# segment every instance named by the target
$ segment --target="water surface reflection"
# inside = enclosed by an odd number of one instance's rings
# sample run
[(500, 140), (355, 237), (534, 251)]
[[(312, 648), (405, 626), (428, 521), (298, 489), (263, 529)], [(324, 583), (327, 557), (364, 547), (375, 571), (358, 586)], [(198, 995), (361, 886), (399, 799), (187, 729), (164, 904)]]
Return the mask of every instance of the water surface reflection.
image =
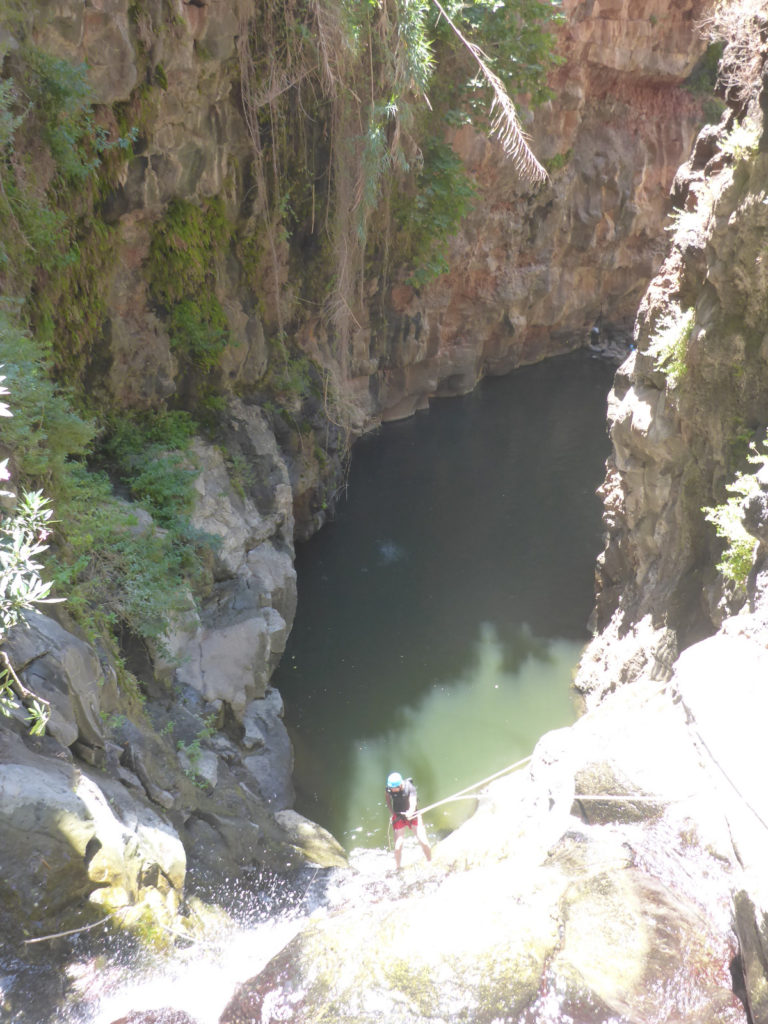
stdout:
[(347, 496), (333, 521), (297, 551), (299, 607), (289, 646), (274, 680), (286, 702), (286, 719), (296, 752), (297, 809), (351, 842), (380, 841), (382, 785), (387, 772), (395, 767), (418, 781), (423, 803), (438, 800), (526, 754), (541, 733), (571, 720), (568, 688), (592, 609), (595, 559), (602, 546), (600, 504), (595, 492), (602, 479), (609, 445), (605, 427), (606, 400), (614, 368), (579, 351), (484, 383), (469, 396), (433, 403), (428, 413), (388, 426), (355, 446)]
[[(387, 843), (387, 813), (383, 801), (382, 782), (393, 766), (404, 766), (417, 784), (422, 807), (441, 800), (499, 771), (506, 763), (512, 764), (528, 755), (537, 739), (554, 724), (568, 725), (574, 718), (569, 691), (572, 670), (582, 647), (579, 643), (566, 640), (544, 641), (534, 639), (526, 628), (521, 629), (515, 645), (517, 663), (513, 668), (492, 624), (482, 624), (474, 662), (457, 677), (430, 688), (414, 705), (404, 705), (394, 713), (392, 727), (379, 736), (358, 738), (351, 744), (350, 785), (339, 837), (347, 846), (379, 846)], [(431, 836), (456, 827), (472, 812), (474, 801), (463, 799), (435, 809), (424, 818)]]

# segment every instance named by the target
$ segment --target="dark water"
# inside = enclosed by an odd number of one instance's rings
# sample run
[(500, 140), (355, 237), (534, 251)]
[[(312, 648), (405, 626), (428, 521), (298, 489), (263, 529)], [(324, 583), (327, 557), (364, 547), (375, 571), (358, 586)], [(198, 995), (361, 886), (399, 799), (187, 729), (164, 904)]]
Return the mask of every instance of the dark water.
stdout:
[[(384, 779), (393, 768), (416, 779), (422, 806), (443, 798), (528, 754), (541, 733), (573, 720), (568, 684), (585, 641), (593, 597), (594, 561), (601, 548), (601, 511), (595, 490), (602, 480), (609, 445), (605, 428), (605, 407), (614, 367), (580, 352), (485, 381), (471, 396), (432, 403), (429, 412), (387, 427), (355, 446), (346, 499), (339, 506), (335, 520), (297, 551), (299, 607), (289, 646), (274, 680), (286, 700), (286, 719), (296, 752), (297, 810), (328, 827), (348, 846), (387, 844), (387, 818), (382, 804)], [(426, 822), (432, 832), (457, 824), (463, 804), (455, 803)]]

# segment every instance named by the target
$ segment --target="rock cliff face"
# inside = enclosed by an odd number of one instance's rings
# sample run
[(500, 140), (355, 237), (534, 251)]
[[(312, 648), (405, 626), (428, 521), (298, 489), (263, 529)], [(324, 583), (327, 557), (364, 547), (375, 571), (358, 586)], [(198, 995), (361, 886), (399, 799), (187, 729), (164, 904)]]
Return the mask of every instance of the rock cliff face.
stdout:
[(550, 169), (551, 180), (532, 194), (522, 187), (496, 147), (468, 127), (456, 133), (451, 141), (481, 185), (483, 199), (451, 244), (451, 271), (420, 294), (406, 287), (393, 288), (391, 300), (396, 328), (407, 343), (397, 351), (402, 364), (385, 372), (381, 416), (387, 420), (423, 406), (432, 394), (449, 395), (468, 390), (486, 373), (504, 373), (521, 364), (586, 343), (593, 326), (602, 327), (604, 336), (627, 333), (646, 285), (662, 259), (665, 243), (662, 231), (671, 183), (701, 121), (700, 104), (684, 86), (704, 48), (695, 27), (707, 6), (694, 0), (678, 4), (638, 3), (595, 4), (566, 0), (561, 46), (565, 62), (552, 79), (553, 99), (533, 114), (528, 125), (535, 152)]
[[(40, 649), (18, 656), (25, 680), (55, 696), (56, 715), (46, 749), (38, 748), (15, 721), (0, 760), (9, 787), (33, 754), (42, 773), (39, 791), (71, 787), (74, 838), (49, 850), (50, 865), (30, 864), (35, 886), (50, 895), (63, 877), (74, 879), (67, 899), (47, 901), (55, 918), (24, 915), (21, 879), (9, 879), (9, 897), (27, 929), (53, 928), (96, 892), (109, 908), (131, 904), (154, 880), (171, 914), (178, 901), (185, 868), (180, 842), (201, 865), (286, 862), (296, 854), (336, 863), (342, 854), (331, 839), (285, 813), (291, 802), (290, 761), (278, 695), (269, 689), (269, 675), (283, 647), (296, 604), (292, 543), (320, 526), (340, 471), (344, 439), (325, 395), (285, 399), (283, 418), (268, 411), (263, 381), (290, 328), (289, 346), (317, 361), (355, 407), (346, 422), (353, 436), (385, 420), (408, 415), (435, 395), (463, 394), (485, 373), (498, 373), (586, 342), (591, 328), (621, 336), (663, 254), (662, 224), (669, 187), (701, 121), (700, 105), (683, 86), (705, 48), (693, 25), (706, 7), (702, 0), (602, 4), (565, 0), (561, 46), (565, 61), (553, 77), (554, 99), (527, 119), (534, 147), (551, 169), (551, 181), (534, 191), (522, 187), (497, 147), (469, 127), (456, 130), (450, 141), (479, 185), (479, 201), (450, 245), (450, 271), (418, 292), (399, 275), (384, 287), (375, 271), (366, 276), (348, 362), (335, 361), (329, 325), (302, 301), (299, 273), (283, 238), (268, 253), (242, 248), (258, 221), (254, 184), (254, 150), (242, 102), (239, 53), (244, 20), (259, 13), (258, 3), (107, 2), (26, 7), (19, 16), (34, 42), (48, 53), (88, 65), (99, 116), (111, 132), (120, 111), (129, 110), (139, 128), (133, 156), (119, 167), (95, 207), (110, 243), (98, 271), (101, 321), (97, 337), (77, 352), (76, 377), (102, 403), (123, 410), (151, 411), (194, 395), (197, 383), (172, 336), (147, 270), (160, 226), (178, 209), (216, 211), (228, 224), (228, 244), (207, 250), (210, 287), (225, 316), (230, 338), (215, 372), (221, 414), (222, 448), (198, 439), (192, 449), (197, 476), (195, 525), (221, 540), (212, 557), (211, 587), (193, 616), (173, 623), (166, 651), (150, 651), (148, 707), (125, 718), (109, 665), (49, 622), (39, 623)], [(2, 861), (23, 864), (19, 800), (2, 804)], [(605, 559), (600, 622), (611, 618), (611, 588), (626, 586), (612, 554)], [(43, 649), (55, 632), (63, 661), (82, 665), (74, 681), (57, 669), (47, 674)], [(90, 802), (77, 795), (98, 786), (99, 771), (131, 799)], [(627, 517), (614, 532), (623, 554), (633, 543), (637, 524)], [(13, 31), (1, 33), (0, 53), (11, 58), (17, 45)], [(171, 838), (159, 848), (151, 840), (158, 815)], [(737, 273), (725, 251), (722, 274)]]
[[(608, 543), (599, 560), (595, 625), (599, 633), (583, 661), (578, 687), (595, 697), (620, 683), (639, 678), (665, 678), (678, 651), (715, 631), (737, 610), (739, 630), (762, 630), (762, 522), (759, 499), (762, 478), (748, 459), (748, 446), (762, 454), (766, 425), (765, 271), (764, 262), (766, 161), (761, 101), (755, 94), (727, 113), (719, 127), (704, 129), (675, 180), (673, 192), (676, 208), (671, 248), (641, 304), (635, 328), (636, 349), (619, 370), (608, 404), (613, 451), (603, 489)], [(706, 509), (725, 506), (731, 496), (734, 522), (716, 533)], [(739, 526), (738, 502), (730, 488), (741, 478), (743, 498), (755, 491), (751, 516)], [(741, 544), (745, 559), (742, 571), (719, 573), (715, 567), (725, 552), (725, 564)]]
[[(361, 906), (353, 900), (315, 920), (263, 972), (236, 992), (221, 1020), (238, 1024), (275, 1005), (287, 1021), (313, 1015), (322, 1003), (365, 1022), (385, 1007), (390, 1020), (429, 1020), (437, 1013), (449, 1019), (537, 1021), (766, 1021), (767, 903), (763, 866), (768, 844), (768, 816), (762, 776), (768, 602), (768, 497), (765, 238), (768, 170), (762, 66), (753, 78), (746, 77), (720, 125), (703, 130), (674, 183), (675, 229), (669, 252), (641, 302), (634, 335), (637, 346), (619, 370), (608, 407), (613, 450), (604, 487), (607, 543), (598, 568), (597, 634), (583, 660), (578, 682), (589, 709), (572, 728), (543, 737), (524, 776), (493, 785), (473, 819), (436, 848), (437, 874), (415, 862), (400, 891)], [(768, 39), (764, 14), (745, 24), (749, 50)], [(361, 928), (369, 940), (363, 960), (338, 955)], [(456, 918), (473, 925), (444, 940)], [(331, 947), (347, 969), (338, 971), (325, 953)], [(739, 43), (737, 32), (725, 55), (725, 69)]]
[[(369, 305), (362, 307), (347, 383), (361, 403), (357, 430), (423, 407), (431, 395), (459, 394), (472, 388), (479, 378), (584, 343), (593, 324), (628, 324), (664, 250), (660, 234), (669, 187), (701, 121), (701, 104), (683, 87), (705, 49), (695, 24), (706, 8), (705, 0), (605, 4), (565, 0), (561, 46), (564, 62), (552, 79), (553, 99), (528, 117), (533, 149), (551, 169), (551, 181), (532, 192), (523, 187), (497, 147), (469, 127), (456, 131), (450, 141), (480, 186), (480, 200), (450, 246), (450, 272), (419, 292), (401, 281), (381, 296), (376, 272), (364, 286)], [(95, 64), (90, 77), (99, 103), (135, 102), (137, 82), (162, 78), (145, 113), (139, 145), (103, 204), (103, 216), (113, 229), (104, 339), (90, 361), (89, 380), (121, 407), (151, 408), (184, 388), (183, 373), (163, 323), (158, 319), (145, 270), (153, 229), (172, 201), (223, 198), (233, 225), (245, 226), (253, 212), (248, 197), (252, 145), (238, 97), (237, 48), (250, 10), (246, 3), (237, 18), (229, 3), (175, 4), (169, 25), (160, 3), (144, 3), (138, 16), (117, 0), (105, 11), (62, 4), (54, 16), (29, 14), (36, 40), (55, 54), (90, 63), (94, 54), (111, 55)], [(224, 308), (233, 339), (222, 360), (225, 387), (242, 392), (259, 384), (268, 362), (267, 338), (276, 317), (266, 267), (256, 272), (260, 295), (233, 254), (215, 266), (216, 293)], [(283, 246), (276, 275), (284, 290), (282, 318), (297, 324), (296, 338), (312, 355), (332, 349), (320, 320), (301, 314)], [(384, 324), (371, 312), (384, 304)]]

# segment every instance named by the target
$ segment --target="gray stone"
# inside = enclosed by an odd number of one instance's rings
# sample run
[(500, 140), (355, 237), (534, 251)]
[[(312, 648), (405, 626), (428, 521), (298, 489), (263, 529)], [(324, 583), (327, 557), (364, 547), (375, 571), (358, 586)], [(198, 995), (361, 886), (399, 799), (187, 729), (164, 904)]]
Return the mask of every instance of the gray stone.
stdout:
[[(0, 885), (6, 910), (13, 914), (13, 924), (35, 934), (74, 922), (71, 926), (82, 925), (83, 900), (92, 917), (103, 916), (104, 910), (119, 911), (122, 922), (128, 926), (151, 905), (153, 916), (170, 921), (183, 891), (186, 861), (182, 844), (170, 826), (108, 776), (101, 774), (91, 775), (58, 758), (32, 754), (17, 737), (0, 728), (0, 863), (4, 864)], [(156, 897), (164, 891), (164, 911)]]
[(101, 688), (105, 678), (98, 658), (91, 647), (64, 629), (53, 620), (37, 612), (28, 612), (25, 625), (20, 625), (12, 631), (5, 645), (9, 657), (27, 687), (50, 702), (52, 710), (47, 730), (66, 747), (79, 740), (89, 747), (104, 747), (103, 727), (99, 716)]
[(251, 702), (246, 709), (243, 722), (245, 728), (244, 745), (251, 749), (256, 748), (256, 752), (243, 758), (244, 767), (255, 780), (263, 800), (272, 808), (282, 809), (290, 806), (295, 798), (292, 782), (293, 754), (291, 743), (282, 720), (283, 712), (282, 698), (276, 689), (270, 688), (263, 699)]
[(278, 810), (274, 816), (280, 828), (286, 835), (289, 843), (297, 849), (304, 858), (323, 867), (347, 867), (347, 858), (343, 849), (329, 832), (291, 809)]

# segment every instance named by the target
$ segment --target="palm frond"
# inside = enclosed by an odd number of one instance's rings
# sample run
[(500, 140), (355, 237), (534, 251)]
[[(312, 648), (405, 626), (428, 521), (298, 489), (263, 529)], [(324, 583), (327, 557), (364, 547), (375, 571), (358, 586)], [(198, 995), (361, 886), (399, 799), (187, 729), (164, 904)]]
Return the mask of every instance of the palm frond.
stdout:
[(447, 13), (439, 0), (431, 0), (477, 63), (481, 74), (494, 93), (490, 111), (491, 119), (491, 134), (497, 138), (504, 152), (514, 163), (518, 172), (523, 179), (530, 182), (543, 181), (548, 179), (547, 172), (537, 159), (531, 149), (527, 138), (520, 125), (514, 105), (501, 80), (489, 67), (486, 55), (480, 48), (465, 37)]

